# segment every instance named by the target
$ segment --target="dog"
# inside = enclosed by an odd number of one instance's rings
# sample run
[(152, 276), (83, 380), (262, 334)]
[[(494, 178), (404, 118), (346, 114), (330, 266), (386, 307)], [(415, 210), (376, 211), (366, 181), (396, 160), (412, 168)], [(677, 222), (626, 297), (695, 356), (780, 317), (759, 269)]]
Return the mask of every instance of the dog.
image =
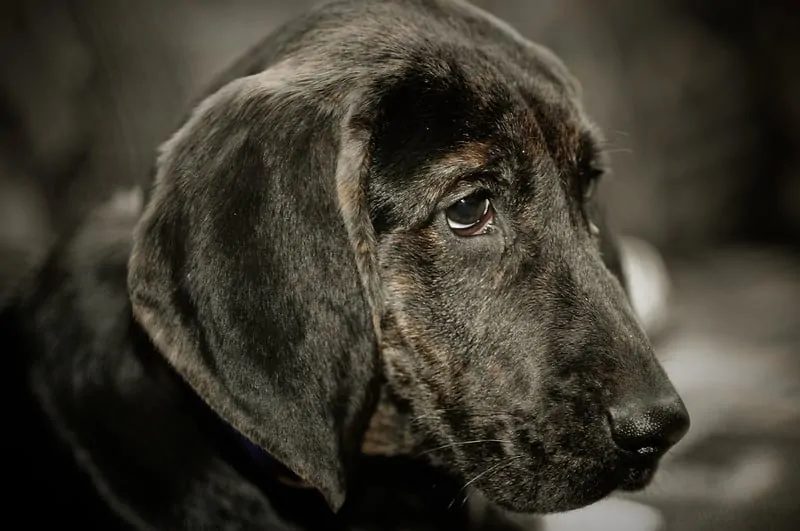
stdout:
[[(385, 487), (396, 494), (421, 477), (426, 485), (440, 484), (446, 498), (473, 491), (504, 511), (541, 514), (583, 507), (617, 490), (640, 490), (650, 482), (660, 459), (688, 431), (689, 419), (681, 400), (657, 360), (624, 292), (618, 258), (596, 194), (605, 169), (600, 135), (581, 106), (581, 86), (552, 52), (523, 38), (507, 24), (459, 0), (347, 0), (324, 3), (267, 37), (216, 82), (159, 152), (148, 196), (112, 202), (54, 250), (37, 283), (3, 322), (17, 352), (25, 352), (17, 374), (35, 400), (22, 415), (40, 419), (36, 433), (25, 439), (29, 465), (42, 473), (28, 490), (41, 508), (60, 498), (58, 521), (80, 520), (105, 529), (356, 529), (363, 501)], [(58, 455), (79, 465), (69, 472), (34, 465)], [(382, 469), (382, 452), (404, 465)], [(455, 516), (441, 516), (443, 529), (456, 529)]]

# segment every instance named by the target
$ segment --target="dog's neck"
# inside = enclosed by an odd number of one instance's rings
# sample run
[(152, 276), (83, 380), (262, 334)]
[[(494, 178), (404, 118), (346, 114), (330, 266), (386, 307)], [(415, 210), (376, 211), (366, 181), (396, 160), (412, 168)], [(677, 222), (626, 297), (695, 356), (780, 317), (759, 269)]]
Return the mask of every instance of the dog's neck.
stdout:
[(410, 455), (414, 450), (417, 444), (412, 432), (409, 417), (390, 392), (388, 387), (384, 386), (376, 410), (371, 419), (362, 444), (362, 453), (369, 455), (387, 456)]
[[(362, 453), (371, 456), (388, 456), (407, 455), (411, 454), (416, 445), (412, 436), (407, 415), (401, 409), (388, 391), (384, 389), (375, 412), (371, 420), (362, 445)], [(267, 451), (236, 430), (231, 426), (226, 424), (226, 428), (237, 445), (247, 457), (255, 469), (270, 475), (283, 485), (291, 488), (310, 489), (314, 487), (275, 460)]]

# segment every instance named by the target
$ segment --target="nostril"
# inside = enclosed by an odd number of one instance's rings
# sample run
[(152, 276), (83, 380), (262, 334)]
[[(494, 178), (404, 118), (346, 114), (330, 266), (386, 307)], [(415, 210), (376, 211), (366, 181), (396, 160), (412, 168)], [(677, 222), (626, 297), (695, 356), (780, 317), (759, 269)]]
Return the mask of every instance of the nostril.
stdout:
[(609, 413), (609, 420), (613, 438), (618, 447), (629, 452), (636, 453), (644, 457), (657, 457), (663, 454), (683, 438), (687, 432), (690, 424), (689, 417), (682, 402), (679, 400), (652, 404), (638, 402), (630, 403), (620, 408), (610, 408)]

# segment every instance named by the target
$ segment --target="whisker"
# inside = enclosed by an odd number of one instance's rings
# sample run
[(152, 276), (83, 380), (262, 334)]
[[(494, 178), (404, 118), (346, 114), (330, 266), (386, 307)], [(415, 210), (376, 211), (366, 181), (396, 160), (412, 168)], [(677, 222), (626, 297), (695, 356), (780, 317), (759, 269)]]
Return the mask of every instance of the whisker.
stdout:
[(420, 452), (414, 457), (419, 457), (426, 454), (445, 449), (452, 447), (466, 445), (485, 443), (491, 443), (491, 442), (512, 444), (514, 442), (509, 440), (493, 439), (478, 439), (480, 440), (475, 440), (455, 442), (447, 444)]
[(461, 503), (461, 507), (463, 508), (465, 504), (466, 504), (471, 493), (470, 491), (466, 491), (462, 501)]
[(510, 465), (514, 463), (511, 463), (516, 460), (524, 457), (524, 455), (518, 455), (506, 459), (482, 472), (470, 480), (463, 486), (461, 490), (465, 489), (470, 485), (482, 477), (489, 473), (498, 471), (498, 470)]
[(426, 418), (434, 417), (443, 413), (461, 411), (467, 413), (472, 417), (485, 416), (506, 416), (515, 417), (515, 414), (505, 411), (501, 411), (489, 409), (474, 409), (462, 407), (454, 407), (450, 408), (447, 408), (435, 410), (430, 412), (411, 417), (410, 416), (411, 421)]
[[(516, 455), (502, 460), (498, 463), (488, 468), (465, 483), (458, 492), (460, 493), (465, 491), (469, 486), (479, 479), (491, 473), (499, 471), (508, 466), (512, 465), (515, 460), (525, 457), (524, 455)], [(455, 503), (456, 497), (450, 502), (448, 509), (452, 508), (453, 504)], [(467, 501), (468, 493), (463, 500), (462, 505)]]

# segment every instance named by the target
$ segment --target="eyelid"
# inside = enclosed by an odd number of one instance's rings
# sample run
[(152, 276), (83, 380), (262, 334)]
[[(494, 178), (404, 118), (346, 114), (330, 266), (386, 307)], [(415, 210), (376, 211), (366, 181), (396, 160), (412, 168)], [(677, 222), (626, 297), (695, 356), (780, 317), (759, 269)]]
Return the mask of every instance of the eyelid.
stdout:
[(488, 197), (491, 198), (498, 192), (501, 185), (501, 180), (498, 176), (488, 173), (480, 173), (470, 176), (468, 176), (460, 180), (443, 196), (439, 204), (439, 209), (445, 209), (453, 204), (457, 201), (469, 195), (484, 191), (488, 193)]
[(588, 170), (589, 178), (596, 180), (600, 179), (605, 175), (607, 171), (605, 167), (599, 166), (590, 166)]
[(599, 165), (593, 163), (585, 165), (579, 169), (578, 173), (581, 179), (584, 183), (600, 181), (606, 173), (606, 168), (600, 165)]
[(605, 174), (605, 170), (599, 167), (593, 166), (582, 170), (577, 180), (578, 191), (580, 200), (587, 202), (592, 200)]

